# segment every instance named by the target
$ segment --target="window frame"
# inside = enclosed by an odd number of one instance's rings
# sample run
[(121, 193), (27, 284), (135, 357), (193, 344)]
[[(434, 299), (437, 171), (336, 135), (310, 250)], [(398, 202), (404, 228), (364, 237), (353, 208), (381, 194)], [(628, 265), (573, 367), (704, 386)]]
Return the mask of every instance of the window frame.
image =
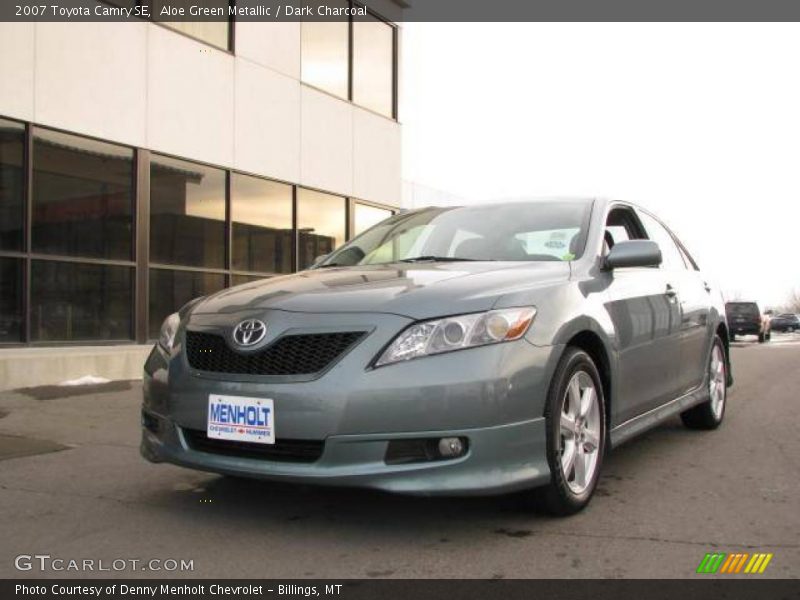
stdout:
[[(650, 212), (641, 208), (637, 208), (637, 212), (647, 216), (655, 221), (656, 224), (663, 228), (668, 237), (672, 242), (677, 253), (684, 270), (691, 270), (691, 266), (687, 264), (681, 245), (672, 231), (657, 217)], [(641, 223), (648, 240), (655, 241), (651, 238), (649, 233), (645, 224)], [(663, 258), (664, 252), (662, 249), (662, 264), (657, 268), (664, 270), (670, 270), (665, 268)]]
[(347, 18), (348, 28), (347, 87), (347, 97), (342, 97), (330, 91), (302, 79), (302, 67), (303, 55), (302, 42), (300, 50), (301, 72), (300, 83), (305, 86), (340, 100), (345, 101), (370, 113), (395, 122), (399, 121), (399, 28), (397, 24), (387, 19), (364, 4), (356, 0), (345, 0), (350, 8), (360, 7), (365, 9), (368, 15), (382, 22), (391, 27), (392, 35), (392, 73), (391, 77), (392, 89), (391, 115), (388, 115), (355, 102), (353, 93), (354, 55), (354, 21), (358, 18), (351, 15)]
[[(150, 10), (150, 14), (149, 18), (140, 18), (140, 20), (154, 24), (180, 35), (203, 44), (211, 48), (233, 55), (235, 55), (235, 32), (236, 16), (229, 14), (227, 19), (228, 27), (227, 36), (228, 34), (227, 46), (224, 48), (203, 39), (179, 30), (167, 25), (165, 21), (156, 20), (153, 9), (152, 0), (133, 0), (134, 5), (140, 7), (147, 6)], [(104, 0), (96, 0), (98, 2), (112, 6), (119, 6), (111, 1)], [(235, 6), (237, 0), (228, 0), (228, 6)]]

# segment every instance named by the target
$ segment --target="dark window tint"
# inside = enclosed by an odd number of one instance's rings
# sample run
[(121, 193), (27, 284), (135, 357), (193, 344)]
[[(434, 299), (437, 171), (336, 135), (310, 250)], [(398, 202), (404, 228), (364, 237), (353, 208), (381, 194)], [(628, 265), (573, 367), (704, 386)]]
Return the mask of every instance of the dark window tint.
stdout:
[(23, 241), (24, 173), (23, 169), (24, 143), (24, 125), (0, 119), (0, 249), (22, 251)]
[(151, 162), (151, 198), (150, 261), (154, 263), (171, 264), (212, 268), (223, 268), (225, 256), (225, 196), (226, 178), (225, 171), (193, 163), (154, 155)]
[(740, 303), (726, 303), (726, 313), (731, 315), (744, 316), (749, 316), (758, 317), (760, 314), (757, 304), (753, 303), (743, 302)]
[(231, 202), (233, 237), (233, 269), (241, 271), (250, 271), (288, 273), (292, 271), (292, 186), (249, 176), (233, 174), (231, 184)]
[(318, 256), (328, 254), (345, 241), (345, 202), (344, 198), (320, 192), (298, 188), (298, 205), (299, 269), (304, 269), (311, 265)]
[(37, 252), (76, 256), (127, 260), (131, 259), (132, 237), (133, 175), (133, 151), (128, 148), (38, 128), (34, 132), (33, 163), (33, 215), (32, 236), (33, 250)]
[(23, 261), (19, 259), (5, 258), (0, 258), (0, 343), (7, 342), (20, 342), (22, 335), (22, 289), (23, 281), (22, 277)]
[(31, 298), (31, 334), (33, 341), (127, 340), (131, 338), (132, 300), (132, 269), (128, 267), (47, 261), (34, 261), (32, 265)]
[(225, 285), (225, 278), (222, 274), (187, 271), (179, 271), (160, 269), (151, 269), (149, 276), (150, 299), (149, 304), (149, 335), (152, 339), (157, 337), (163, 320), (170, 314), (176, 311), (187, 302), (197, 297), (207, 295), (223, 289)]
[(668, 230), (652, 216), (643, 212), (639, 212), (640, 218), (647, 232), (649, 239), (656, 242), (661, 250), (662, 258), (661, 268), (668, 270), (685, 270), (686, 268), (683, 258), (674, 240)]
[(393, 111), (394, 47), (394, 27), (373, 16), (356, 18), (353, 23), (353, 102), (391, 118)]

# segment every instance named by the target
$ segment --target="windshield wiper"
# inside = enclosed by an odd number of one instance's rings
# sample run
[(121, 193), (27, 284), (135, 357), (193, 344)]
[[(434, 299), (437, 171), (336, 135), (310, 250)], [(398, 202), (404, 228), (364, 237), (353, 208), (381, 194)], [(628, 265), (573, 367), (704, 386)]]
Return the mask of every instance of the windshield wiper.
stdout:
[[(425, 256), (420, 256), (397, 260), (396, 262), (410, 263), (419, 262), (459, 262), (463, 261), (468, 262), (474, 262), (484, 260), (484, 259), (475, 259), (458, 257), (450, 257), (430, 255), (423, 255)], [(493, 260), (491, 259), (485, 259), (486, 260)]]
[(314, 268), (318, 269), (335, 267), (350, 266), (339, 263), (337, 263), (333, 262), (335, 263), (330, 263), (324, 264), (314, 267)]

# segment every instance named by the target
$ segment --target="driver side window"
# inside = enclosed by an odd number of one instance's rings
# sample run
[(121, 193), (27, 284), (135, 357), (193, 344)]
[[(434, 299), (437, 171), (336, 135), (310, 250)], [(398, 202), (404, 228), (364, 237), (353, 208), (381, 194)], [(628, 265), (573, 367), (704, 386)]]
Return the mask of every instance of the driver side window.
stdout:
[(611, 210), (607, 218), (604, 238), (603, 255), (606, 255), (615, 244), (622, 241), (641, 239), (648, 239), (641, 224), (632, 209), (625, 207), (618, 207)]

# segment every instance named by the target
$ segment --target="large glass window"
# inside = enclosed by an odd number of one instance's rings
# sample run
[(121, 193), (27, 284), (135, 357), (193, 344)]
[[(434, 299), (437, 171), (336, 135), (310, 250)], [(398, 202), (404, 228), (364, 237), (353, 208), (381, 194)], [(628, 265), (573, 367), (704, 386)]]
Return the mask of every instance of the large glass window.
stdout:
[[(347, 233), (358, 234), (391, 216), (393, 210), (336, 195), (147, 152), (71, 134), (0, 118), (0, 344), (51, 342), (142, 341), (156, 337), (163, 319), (189, 300), (221, 291), (225, 286), (247, 283), (309, 267), (317, 257), (330, 253), (345, 243)], [(139, 262), (135, 252), (140, 243), (148, 250), (147, 272), (149, 311), (135, 311)], [(149, 192), (149, 222), (137, 226), (137, 199)], [(137, 187), (137, 160), (149, 173), (149, 186)]]
[(23, 170), (25, 130), (23, 124), (0, 119), (0, 250), (8, 250), (17, 251), (22, 250), (23, 242), (24, 202), (24, 168)]
[[(395, 27), (373, 15), (355, 17), (352, 21), (330, 22), (302, 22), (301, 45), (301, 78), (304, 82), (391, 118), (395, 117)], [(334, 5), (347, 7), (349, 2), (339, 1)], [(352, 40), (352, 58), (350, 53)]]
[[(349, 25), (348, 21), (338, 22), (320, 22), (304, 21), (301, 26), (301, 77), (304, 82), (346, 99), (348, 98), (349, 43)], [(348, 5), (344, 2), (330, 2), (331, 7)]]
[(151, 182), (150, 259), (151, 263), (170, 264), (210, 268), (225, 268), (225, 222), (226, 174), (224, 170), (208, 167), (194, 163), (153, 155), (151, 163)]
[(0, 258), (0, 343), (20, 342), (22, 338), (22, 310), (23, 260), (14, 258)]
[[(229, 0), (192, 0), (192, 5), (197, 7), (206, 20), (178, 21), (159, 21), (160, 23), (187, 35), (227, 51), (230, 49), (230, 21), (228, 15)], [(160, 13), (164, 7), (175, 6), (175, 3), (170, 0), (152, 0), (151, 15), (157, 20), (164, 17)]]
[(353, 234), (358, 235), (387, 218), (391, 217), (394, 214), (392, 210), (382, 208), (359, 203), (355, 203), (353, 208), (354, 212), (354, 218), (353, 223), (354, 229)]
[(389, 24), (373, 16), (359, 18), (353, 22), (353, 102), (389, 117), (393, 117), (394, 59), (394, 28)]
[(233, 244), (232, 255), (233, 270), (283, 273), (289, 273), (292, 269), (292, 186), (263, 179), (233, 173), (231, 183), (231, 209)]
[(32, 264), (31, 293), (31, 335), (33, 341), (51, 341), (129, 340), (132, 333), (132, 269), (124, 266), (118, 266), (34, 260)]
[(219, 291), (225, 287), (225, 278), (223, 274), (161, 269), (150, 269), (149, 276), (150, 299), (149, 304), (149, 321), (148, 332), (151, 339), (157, 338), (163, 320), (170, 314), (176, 311), (184, 304), (192, 299)]
[(330, 253), (345, 241), (345, 199), (334, 195), (323, 193), (302, 188), (298, 188), (298, 213), (297, 217), (299, 245), (298, 268), (302, 270), (311, 265), (318, 256)]
[(35, 127), (33, 134), (33, 168), (32, 247), (35, 252), (108, 259), (130, 260), (132, 256), (133, 158), (133, 151), (128, 148)]

